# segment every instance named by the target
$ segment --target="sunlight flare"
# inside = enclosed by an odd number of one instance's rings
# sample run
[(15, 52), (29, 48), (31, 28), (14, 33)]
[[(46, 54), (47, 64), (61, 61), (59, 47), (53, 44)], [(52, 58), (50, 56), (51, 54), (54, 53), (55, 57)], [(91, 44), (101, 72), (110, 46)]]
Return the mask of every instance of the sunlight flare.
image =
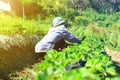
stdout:
[(0, 10), (9, 11), (11, 11), (11, 7), (9, 3), (5, 3), (1, 1), (0, 2)]

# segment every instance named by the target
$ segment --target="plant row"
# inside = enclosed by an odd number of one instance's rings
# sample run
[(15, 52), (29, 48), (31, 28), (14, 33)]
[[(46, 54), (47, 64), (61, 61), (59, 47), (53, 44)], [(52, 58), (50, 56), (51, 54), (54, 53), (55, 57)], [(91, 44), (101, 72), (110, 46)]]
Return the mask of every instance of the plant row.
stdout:
[[(44, 58), (45, 60), (35, 69), (30, 71), (35, 75), (35, 80), (113, 80), (117, 79), (116, 80), (120, 79), (120, 78), (115, 69), (115, 67), (112, 61), (111, 60), (110, 56), (107, 55), (104, 49), (104, 44), (100, 39), (100, 38), (94, 35), (88, 35), (90, 36), (86, 36), (86, 37), (82, 42), (81, 44), (77, 44), (73, 46), (70, 46), (65, 49), (61, 52), (57, 52), (56, 50), (51, 50), (47, 52)], [(79, 61), (85, 62), (85, 65), (83, 66), (80, 65), (80, 66), (74, 69), (71, 69), (67, 70), (66, 68), (72, 64), (75, 64), (77, 62), (81, 62)]]

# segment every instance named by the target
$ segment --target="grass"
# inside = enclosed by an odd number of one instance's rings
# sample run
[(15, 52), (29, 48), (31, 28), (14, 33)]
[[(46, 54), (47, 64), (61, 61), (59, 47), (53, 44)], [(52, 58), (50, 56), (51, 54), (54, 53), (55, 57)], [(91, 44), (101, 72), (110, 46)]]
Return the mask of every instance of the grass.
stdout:
[(47, 32), (48, 28), (48, 24), (44, 24), (46, 23), (40, 21), (38, 24), (38, 21), (34, 20), (25, 20), (23, 23), (22, 18), (16, 17), (17, 16), (13, 17), (8, 15), (2, 14), (0, 14), (0, 48), (4, 48), (2, 49), (7, 50), (9, 48), (11, 47), (9, 46), (17, 46), (21, 47), (31, 43), (35, 44), (35, 42), (41, 39)]

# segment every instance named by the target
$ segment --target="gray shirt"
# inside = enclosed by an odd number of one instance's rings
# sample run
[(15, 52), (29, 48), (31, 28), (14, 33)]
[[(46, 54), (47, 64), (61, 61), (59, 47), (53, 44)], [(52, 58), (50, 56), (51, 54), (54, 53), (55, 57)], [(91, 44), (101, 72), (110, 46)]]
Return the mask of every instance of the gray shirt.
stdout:
[(67, 31), (65, 30), (55, 30), (45, 35), (35, 46), (35, 51), (36, 53), (45, 52), (48, 50), (52, 49), (58, 41), (59, 41), (63, 39), (68, 41), (72, 43), (80, 43), (80, 40)]

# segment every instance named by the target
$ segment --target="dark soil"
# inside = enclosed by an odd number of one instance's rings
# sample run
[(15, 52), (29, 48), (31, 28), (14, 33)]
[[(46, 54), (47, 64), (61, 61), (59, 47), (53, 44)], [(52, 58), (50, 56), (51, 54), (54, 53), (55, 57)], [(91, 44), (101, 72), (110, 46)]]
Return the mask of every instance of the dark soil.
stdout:
[[(28, 46), (18, 47), (11, 47), (11, 49), (10, 49), (7, 51), (6, 51), (2, 49), (0, 49), (0, 80), (7, 80), (11, 79), (9, 77), (11, 73), (20, 72), (23, 70), (24, 70), (25, 67), (31, 68), (33, 64), (34, 66), (35, 62), (36, 64), (40, 62), (42, 59), (43, 61), (43, 58), (44, 54), (39, 55), (35, 53), (34, 52), (34, 45), (26, 45)], [(18, 80), (17, 78), (16, 80)]]

